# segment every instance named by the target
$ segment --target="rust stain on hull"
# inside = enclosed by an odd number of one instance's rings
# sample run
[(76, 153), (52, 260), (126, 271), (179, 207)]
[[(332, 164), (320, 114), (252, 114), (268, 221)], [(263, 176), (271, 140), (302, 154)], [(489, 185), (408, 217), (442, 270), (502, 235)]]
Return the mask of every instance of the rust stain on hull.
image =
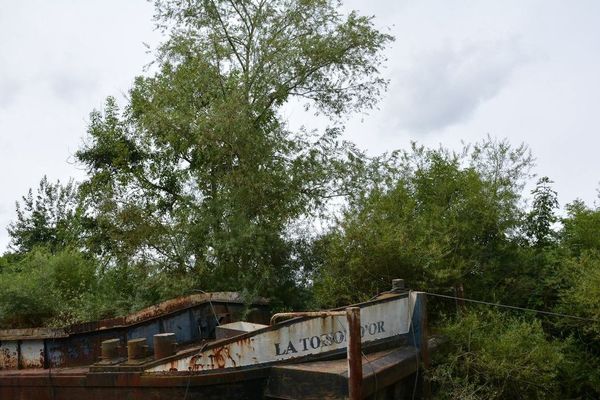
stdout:
[[(178, 344), (185, 345), (214, 337), (215, 323), (227, 323), (240, 316), (246, 307), (240, 294), (233, 292), (208, 293), (195, 294), (166, 301), (128, 316), (74, 325), (59, 329), (41, 328), (0, 330), (0, 370), (33, 369), (71, 367), (90, 365), (99, 361), (101, 354), (101, 343), (106, 340), (117, 338), (124, 343), (133, 338), (146, 338), (152, 349), (152, 339), (155, 334), (166, 332), (175, 333)], [(269, 317), (267, 300), (259, 298), (253, 303), (256, 319), (252, 322), (262, 322)], [(171, 365), (170, 371), (186, 370), (182, 365)], [(227, 358), (219, 358), (217, 354), (216, 364)]]
[(7, 369), (7, 370), (14, 369), (18, 369), (18, 348), (16, 342), (0, 342), (0, 370)]

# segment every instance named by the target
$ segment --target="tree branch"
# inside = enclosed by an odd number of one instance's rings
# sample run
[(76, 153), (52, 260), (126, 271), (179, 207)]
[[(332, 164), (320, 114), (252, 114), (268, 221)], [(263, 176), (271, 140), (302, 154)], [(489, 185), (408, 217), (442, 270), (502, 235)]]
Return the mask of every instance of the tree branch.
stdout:
[(230, 46), (232, 51), (237, 59), (244, 73), (247, 73), (244, 63), (234, 43), (234, 38), (230, 34), (225, 23), (224, 22), (219, 11), (219, 10), (213, 0), (210, 1), (213, 6), (215, 11), (215, 14), (224, 33), (226, 39)]

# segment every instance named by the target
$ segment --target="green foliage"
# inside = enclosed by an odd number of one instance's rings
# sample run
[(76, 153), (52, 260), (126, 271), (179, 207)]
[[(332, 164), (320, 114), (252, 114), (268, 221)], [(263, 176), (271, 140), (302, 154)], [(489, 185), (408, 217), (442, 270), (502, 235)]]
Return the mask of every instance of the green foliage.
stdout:
[[(345, 16), (339, 9), (342, 2), (335, 0), (277, 0), (269, 1), (243, 0), (233, 1), (217, 0), (184, 2), (171, 0), (155, 0), (158, 26), (170, 33), (170, 39), (163, 46), (158, 56), (164, 67), (169, 68), (174, 64), (184, 66), (190, 61), (204, 71), (194, 70), (195, 80), (185, 79), (188, 85), (201, 90), (200, 97), (183, 99), (197, 101), (200, 107), (218, 112), (209, 118), (218, 117), (219, 105), (236, 105), (253, 111), (252, 116), (262, 124), (272, 118), (275, 111), (291, 97), (305, 99), (322, 111), (330, 115), (340, 115), (374, 106), (385, 83), (378, 73), (382, 58), (381, 50), (393, 37), (374, 30), (371, 18), (360, 16), (354, 11)], [(240, 122), (247, 122), (245, 116)]]
[[(312, 256), (307, 259), (314, 267), (316, 305), (341, 305), (365, 299), (387, 287), (392, 278), (404, 277), (412, 288), (451, 294), (454, 285), (463, 283), (468, 297), (598, 319), (599, 280), (595, 278), (598, 267), (595, 242), (600, 227), (595, 224), (596, 212), (578, 203), (570, 207), (560, 235), (555, 232), (557, 200), (548, 178), (540, 179), (535, 190), (532, 209), (525, 213), (521, 195), (532, 159), (525, 147), (515, 148), (488, 138), (486, 142), (467, 147), (459, 156), (443, 149), (433, 150), (414, 146), (411, 152), (397, 152), (370, 165), (379, 168), (370, 187), (357, 191), (333, 228), (314, 243)], [(462, 318), (444, 322), (440, 313), (455, 309), (454, 302), (436, 301), (429, 304), (430, 319), (453, 344), (450, 354), (438, 360), (433, 372), (438, 398), (473, 399), (598, 398), (598, 367), (600, 363), (597, 323), (561, 318), (537, 319), (535, 315), (507, 316), (494, 312), (470, 312)]]
[(562, 241), (565, 247), (569, 249), (574, 255), (578, 255), (587, 250), (600, 250), (600, 235), (597, 234), (600, 232), (600, 210), (587, 207), (582, 201), (577, 200), (566, 206), (568, 217), (563, 219)]
[[(525, 209), (522, 194), (533, 160), (527, 147), (489, 138), (464, 148), (460, 154), (417, 146), (371, 158), (341, 138), (345, 116), (373, 108), (388, 83), (379, 75), (383, 50), (393, 38), (375, 29), (372, 18), (340, 12), (340, 0), (156, 0), (156, 23), (168, 36), (159, 49), (150, 75), (136, 78), (124, 107), (109, 97), (103, 109), (91, 113), (87, 139), (75, 156), (89, 173), (82, 185), (51, 183), (45, 178), (17, 204), (17, 219), (8, 226), (12, 250), (0, 258), (0, 327), (58, 325), (123, 315), (163, 300), (198, 290), (238, 290), (249, 298), (259, 294), (271, 298), (274, 309), (343, 305), (365, 299), (388, 288), (392, 278), (405, 278), (411, 288), (450, 293), (459, 284), (469, 297), (565, 313), (596, 320), (600, 319), (600, 210), (576, 201), (567, 206), (567, 217), (557, 220), (557, 194), (546, 176), (538, 181), (530, 210)], [(472, 310), (456, 320), (440, 319), (454, 304), (430, 302), (430, 318), (450, 340), (452, 350), (431, 371), (440, 399), (600, 398), (600, 326), (596, 322), (508, 315)], [(284, 105), (304, 101), (307, 110), (330, 117), (331, 126), (320, 132), (304, 128), (292, 133), (283, 116)], [(328, 223), (332, 214), (337, 216), (321, 236), (313, 232), (315, 219)]]
[(600, 356), (598, 353), (598, 347), (594, 352), (593, 348), (579, 340), (578, 336), (575, 335), (570, 337), (565, 341), (563, 362), (560, 366), (560, 374), (557, 380), (561, 387), (561, 391), (564, 399), (576, 399), (592, 400), (600, 398)]
[(534, 197), (532, 209), (527, 216), (525, 225), (526, 229), (526, 236), (533, 242), (535, 246), (541, 247), (552, 243), (556, 237), (556, 233), (553, 229), (553, 225), (558, 219), (555, 213), (559, 206), (557, 198), (557, 194), (551, 187), (553, 182), (547, 177), (543, 177), (537, 181), (536, 187), (532, 192)]
[(31, 251), (38, 246), (48, 247), (53, 252), (75, 244), (79, 239), (82, 232), (81, 221), (83, 209), (77, 195), (77, 185), (71, 180), (64, 186), (59, 181), (51, 184), (45, 175), (41, 180), (35, 196), (30, 188), (27, 195), (22, 197), (21, 203), (16, 203), (17, 220), (8, 226), (8, 232), (11, 239), (11, 248), (19, 254), (24, 254)]
[(446, 326), (443, 332), (450, 341), (451, 350), (445, 355), (445, 359), (431, 371), (432, 380), (438, 388), (436, 399), (480, 399), (484, 400), (503, 399), (562, 399), (557, 379), (564, 360), (562, 343), (547, 340), (540, 321), (529, 318), (520, 318), (503, 314), (493, 311), (479, 311), (473, 310)]
[[(391, 279), (400, 276), (411, 282), (411, 287), (433, 290), (441, 290), (468, 279), (476, 279), (494, 267), (508, 242), (509, 234), (516, 229), (520, 215), (515, 203), (519, 196), (508, 189), (520, 186), (502, 171), (512, 169), (515, 178), (521, 177), (530, 164), (522, 158), (527, 153), (518, 148), (501, 156), (490, 150), (494, 144), (484, 143), (474, 147), (473, 154), (467, 149), (463, 157), (441, 150), (427, 150), (414, 146), (411, 153), (404, 153), (395, 169), (400, 175), (391, 187), (381, 186), (351, 203), (333, 231), (322, 237), (315, 248), (321, 259), (316, 278), (316, 294), (320, 303), (328, 305), (358, 300), (372, 295), (389, 284)], [(487, 149), (486, 157), (512, 157), (512, 163), (498, 163), (504, 166), (493, 173), (479, 169), (482, 155), (481, 148)], [(501, 142), (496, 151), (503, 152), (507, 149)], [(521, 165), (518, 173), (514, 170), (516, 163)], [(472, 161), (465, 165), (469, 157)]]
[(565, 288), (561, 293), (561, 302), (557, 307), (560, 311), (597, 321), (598, 322), (575, 320), (564, 320), (560, 321), (560, 325), (578, 329), (581, 332), (587, 335), (589, 339), (595, 342), (596, 348), (600, 356), (600, 253), (593, 251), (587, 251), (577, 258), (565, 260), (563, 272), (566, 280)]
[(519, 205), (521, 209), (514, 214), (516, 221), (512, 230), (506, 233), (508, 244), (502, 251), (492, 255), (495, 265), (483, 274), (476, 287), (471, 286), (471, 291), (476, 290), (473, 295), (479, 298), (485, 298), (507, 304), (544, 310), (550, 310), (557, 304), (560, 291), (564, 284), (562, 262), (568, 254), (558, 241), (558, 235), (555, 224), (558, 220), (556, 213), (558, 206), (557, 195), (551, 186), (553, 182), (546, 177), (538, 180), (536, 187), (531, 193), (533, 197), (532, 207), (528, 212), (522, 211), (523, 205)]
[(125, 315), (161, 301), (191, 292), (198, 284), (187, 275), (158, 271), (156, 266), (151, 266), (140, 263), (128, 265), (117, 265), (110, 268), (101, 268), (96, 260), (76, 250), (68, 248), (53, 253), (47, 249), (39, 247), (20, 257), (3, 256), (0, 260), (7, 260), (0, 272), (0, 328), (34, 327), (48, 325), (61, 327), (73, 323), (84, 322)]
[(4, 271), (6, 270), (14, 263), (18, 260), (19, 256), (18, 254), (11, 252), (6, 252), (4, 255), (0, 256), (0, 274)]
[(341, 128), (337, 125), (319, 134), (305, 130), (290, 132), (280, 114), (281, 107), (293, 98), (303, 99), (317, 112), (322, 112), (338, 120), (348, 112), (372, 108), (387, 83), (378, 75), (382, 49), (392, 38), (375, 30), (371, 18), (340, 14), (337, 1), (157, 1), (157, 20), (170, 36), (158, 51), (155, 75), (137, 78), (130, 92), (130, 103), (121, 111), (110, 97), (103, 112), (92, 112), (87, 142), (77, 153), (77, 159), (86, 166), (90, 178), (82, 184), (82, 192), (95, 217), (89, 244), (91, 251), (118, 265), (142, 260), (161, 265), (163, 270), (193, 273), (203, 286), (215, 289), (238, 289), (242, 287), (257, 293), (277, 295), (294, 286), (294, 242), (286, 233), (291, 224), (302, 218), (322, 212), (329, 199), (347, 194), (359, 182), (357, 178), (365, 157), (350, 144), (340, 141)]
[(151, 285), (147, 270), (138, 264), (131, 266), (116, 266), (107, 270), (99, 275), (94, 283), (92, 290), (82, 292), (76, 305), (68, 309), (72, 319), (78, 322), (99, 320), (128, 314), (166, 299), (160, 296), (159, 290)]
[(95, 279), (95, 263), (77, 251), (69, 249), (61, 250), (54, 254), (43, 248), (36, 248), (20, 258), (17, 262), (9, 264), (0, 274), (0, 325), (6, 327), (40, 326), (44, 324), (51, 323), (52, 319), (62, 315), (68, 317), (69, 310), (78, 307), (81, 294), (92, 289)]
[(4, 328), (14, 328), (41, 325), (52, 317), (56, 311), (57, 305), (53, 296), (47, 289), (46, 282), (46, 276), (40, 271), (33, 272), (29, 274), (21, 274), (8, 272), (4, 271), (0, 276), (0, 326)]

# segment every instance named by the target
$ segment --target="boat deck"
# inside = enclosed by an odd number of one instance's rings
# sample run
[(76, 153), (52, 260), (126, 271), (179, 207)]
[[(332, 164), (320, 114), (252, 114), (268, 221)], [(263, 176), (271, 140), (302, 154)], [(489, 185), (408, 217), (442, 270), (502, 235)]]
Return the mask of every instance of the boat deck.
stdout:
[[(187, 395), (188, 399), (226, 398), (231, 399), (254, 398), (258, 399), (321, 400), (347, 399), (348, 375), (346, 358), (326, 361), (316, 361), (299, 364), (278, 365), (260, 369), (254, 373), (234, 372), (207, 376), (201, 373), (155, 376), (147, 376), (143, 373), (90, 373), (88, 367), (63, 368), (40, 370), (0, 371), (0, 386), (6, 398), (24, 398), (11, 396), (11, 389), (21, 395), (28, 393), (37, 399), (78, 398), (111, 400), (126, 394), (133, 399), (145, 399), (161, 390), (163, 397), (166, 392), (175, 397)], [(419, 351), (411, 346), (402, 346), (395, 348), (364, 355), (363, 362), (363, 398), (368, 399), (375, 395), (380, 399), (409, 399), (418, 366)], [(216, 383), (221, 383), (207, 393), (207, 385), (212, 386)]]
[[(266, 390), (266, 397), (274, 399), (305, 400), (343, 399), (348, 397), (348, 372), (347, 359), (310, 362), (301, 364), (278, 366), (272, 368), (269, 377)], [(418, 352), (413, 346), (404, 346), (399, 348), (363, 355), (363, 399), (378, 393), (378, 398), (387, 398), (379, 394), (382, 387), (388, 390), (396, 383), (406, 378), (412, 379), (418, 368)], [(388, 398), (400, 399), (404, 398), (397, 393)]]

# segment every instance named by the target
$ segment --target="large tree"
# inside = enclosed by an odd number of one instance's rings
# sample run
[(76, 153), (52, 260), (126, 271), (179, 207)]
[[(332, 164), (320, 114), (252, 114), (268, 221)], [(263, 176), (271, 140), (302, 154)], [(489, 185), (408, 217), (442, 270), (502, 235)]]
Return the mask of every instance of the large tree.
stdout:
[[(393, 38), (374, 29), (372, 18), (341, 12), (339, 0), (165, 0), (156, 2), (156, 22), (169, 36), (158, 52), (153, 76), (136, 78), (125, 109), (120, 110), (113, 99), (108, 99), (104, 111), (92, 113), (88, 140), (76, 157), (88, 168), (89, 178), (82, 189), (95, 210), (96, 251), (122, 260), (150, 257), (177, 271), (194, 270), (206, 282), (217, 286), (255, 287), (257, 283), (282, 284), (292, 279), (292, 249), (286, 233), (291, 223), (320, 209), (330, 198), (346, 194), (349, 185), (358, 183), (351, 171), (361, 171), (363, 156), (351, 145), (339, 140), (344, 114), (373, 107), (386, 83), (379, 74), (383, 48)], [(287, 126), (280, 110), (294, 98), (305, 100), (306, 108), (331, 117), (332, 125), (324, 132), (301, 130), (293, 133)]]

